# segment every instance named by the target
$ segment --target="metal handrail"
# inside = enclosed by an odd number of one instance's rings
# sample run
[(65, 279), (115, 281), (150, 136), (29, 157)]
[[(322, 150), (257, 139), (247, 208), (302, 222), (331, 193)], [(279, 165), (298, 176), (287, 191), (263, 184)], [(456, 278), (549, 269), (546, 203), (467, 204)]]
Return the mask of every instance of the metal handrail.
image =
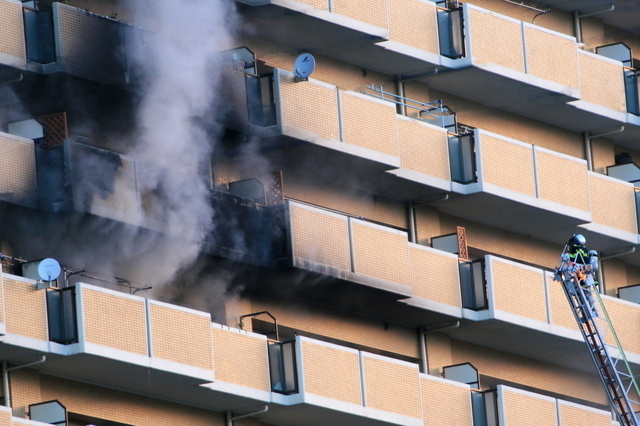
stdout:
[[(384, 91), (382, 84), (378, 89), (374, 83), (370, 86), (366, 86), (367, 89), (380, 94), (379, 99), (390, 101), (402, 106), (418, 110), (420, 116), (422, 112), (434, 117), (439, 117), (438, 113), (452, 112), (447, 107), (443, 105), (443, 101), (439, 100), (428, 102), (422, 102), (411, 99), (389, 92)], [(373, 96), (372, 94), (365, 92), (362, 93)], [(416, 105), (413, 105), (408, 102), (410, 102)]]

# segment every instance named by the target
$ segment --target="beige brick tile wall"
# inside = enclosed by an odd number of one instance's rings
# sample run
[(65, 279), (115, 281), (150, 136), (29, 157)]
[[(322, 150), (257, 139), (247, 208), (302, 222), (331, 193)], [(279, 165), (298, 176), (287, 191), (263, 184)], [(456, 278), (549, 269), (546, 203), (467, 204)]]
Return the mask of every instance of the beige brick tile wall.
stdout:
[(458, 260), (450, 256), (443, 255), (413, 247), (409, 247), (409, 252), (410, 256), (412, 296), (421, 298), (457, 307), (461, 307), (461, 298), (460, 287), (458, 277)]
[[(464, 3), (472, 4), (510, 17), (522, 21), (531, 23), (537, 13), (536, 11), (505, 2), (493, 0), (469, 0)], [(537, 17), (535, 21), (536, 25), (568, 35), (573, 36), (573, 26), (571, 14), (567, 12), (552, 8), (551, 12)], [(544, 5), (544, 10), (548, 7)]]
[[(236, 328), (239, 328), (240, 316), (255, 312), (251, 306), (251, 301), (247, 299), (241, 298), (238, 296), (230, 296), (225, 299), (225, 315), (226, 321), (225, 325)], [(244, 324), (244, 330), (252, 331), (251, 321), (246, 321)]]
[(252, 312), (267, 310), (277, 318), (279, 325), (299, 330), (302, 334), (306, 333), (330, 338), (377, 350), (405, 356), (416, 359), (420, 357), (416, 332), (413, 327), (406, 327), (391, 323), (385, 324), (381, 321), (369, 318), (353, 315), (336, 310), (321, 307), (316, 305), (310, 306), (297, 305), (283, 301), (263, 301), (253, 300), (251, 304)]
[[(282, 119), (283, 125), (310, 132), (319, 136), (324, 139), (339, 140), (337, 90), (307, 82), (294, 83), (292, 77), (282, 76), (280, 80), (281, 84), (281, 97)], [(308, 102), (313, 98), (313, 106)]]
[(393, 41), (435, 54), (439, 54), (437, 17), (435, 5), (430, 3), (416, 0), (387, 0), (389, 13), (389, 39)]
[(592, 218), (592, 222), (604, 225), (634, 234), (637, 233), (637, 225), (635, 195), (635, 188), (597, 175), (589, 174), (589, 182)]
[(212, 358), (212, 352), (210, 336), (210, 319), (204, 316), (150, 303), (150, 317), (152, 337), (152, 354), (154, 358), (158, 358), (208, 370), (213, 369)]
[(422, 418), (422, 410), (419, 390), (420, 386), (418, 369), (392, 362), (364, 356), (363, 360), (364, 364), (364, 375), (366, 390), (366, 407), (416, 418)]
[(456, 226), (465, 226), (468, 246), (511, 259), (524, 261), (552, 269), (558, 266), (562, 246), (548, 243), (517, 234), (445, 214), (440, 214), (441, 235), (456, 233)]
[(40, 386), (40, 377), (35, 369), (21, 369), (9, 373), (11, 401), (13, 410), (13, 415), (17, 417), (27, 418), (28, 405), (35, 403), (48, 401), (48, 399), (43, 399)]
[(48, 340), (48, 336), (46, 312), (46, 293), (40, 290), (36, 290), (34, 284), (11, 280), (6, 275), (3, 280), (4, 294), (6, 329), (7, 333), (31, 338), (41, 340)]
[(562, 283), (556, 282), (552, 280), (552, 274), (547, 273), (547, 277), (548, 289), (550, 308), (551, 324), (560, 326), (574, 330), (579, 331), (579, 329), (563, 289)]
[(354, 267), (354, 272), (400, 284), (409, 285), (409, 272), (407, 235), (387, 231), (360, 223), (352, 222), (352, 228)]
[[(34, 147), (31, 143), (17, 141), (8, 137), (0, 136), (0, 149), (2, 153), (0, 157), (0, 193), (8, 193), (13, 194), (18, 197), (28, 197), (34, 195), (36, 188), (36, 169)], [(8, 3), (0, 2), (0, 7)]]
[(0, 4), (0, 53), (22, 59), (26, 61), (26, 50), (24, 34), (22, 6), (2, 1)]
[(9, 412), (1, 411), (0, 414), (0, 426), (11, 426), (16, 424), (12, 422), (12, 414)]
[(640, 267), (632, 265), (626, 264), (625, 263), (626, 279), (626, 285), (629, 285), (640, 284)]
[(561, 426), (582, 426), (586, 425), (593, 426), (611, 426), (612, 424), (611, 416), (609, 414), (600, 412), (594, 412), (569, 405), (560, 403), (558, 406)]
[(588, 188), (587, 168), (585, 164), (570, 160), (547, 152), (538, 151), (536, 153), (536, 163), (538, 175), (539, 193), (540, 198), (585, 211), (590, 211), (590, 206)]
[[(491, 264), (493, 291), (494, 295), (495, 309), (501, 310), (507, 312), (543, 322), (547, 322), (546, 307), (546, 300), (543, 273), (519, 267), (499, 261), (493, 260)], [(526, 297), (522, 296), (526, 293)]]
[[(2, 267), (0, 267), (0, 323), (6, 323), (5, 306), (5, 300), (4, 279), (4, 275), (2, 269)], [(1, 244), (0, 245), (0, 250), (4, 249), (3, 248)], [(4, 251), (0, 251), (0, 253), (7, 253)]]
[(399, 148), (401, 168), (414, 171), (445, 180), (450, 180), (450, 176), (448, 142), (447, 132), (440, 130), (421, 124), (417, 121), (410, 121), (398, 119), (397, 124), (399, 144)]
[(505, 425), (530, 426), (537, 426), (541, 425), (550, 426), (558, 425), (557, 421), (556, 402), (510, 391), (505, 390), (503, 393), (504, 419), (503, 420)]
[(444, 366), (453, 365), (452, 351), (451, 344), (451, 340), (447, 334), (441, 333), (428, 333), (426, 336), (426, 346), (428, 370), (428, 374), (438, 376), (442, 373), (442, 369)]
[(406, 208), (403, 202), (362, 190), (337, 182), (285, 169), (283, 173), (283, 189), (285, 198), (301, 201), (351, 215), (402, 228), (406, 228)]
[[(343, 142), (393, 156), (399, 156), (399, 152), (395, 104), (378, 102), (372, 98), (368, 99), (349, 92), (340, 92), (340, 102), (342, 114)], [(317, 112), (318, 107), (314, 106), (313, 110)]]
[[(611, 320), (624, 351), (630, 353), (640, 353), (640, 342), (637, 336), (640, 335), (640, 308), (637, 304), (633, 306), (618, 300), (613, 301), (604, 299), (603, 302)], [(616, 344), (612, 334), (609, 332), (605, 339), (606, 342), (612, 345)]]
[(576, 157), (584, 159), (582, 134), (574, 132), (511, 113), (506, 111), (429, 88), (426, 84), (416, 81), (405, 82), (405, 97), (423, 102), (427, 102), (442, 99), (447, 106), (456, 113), (458, 122), (472, 126), (527, 143)]
[(604, 283), (604, 289), (606, 294), (615, 297), (617, 296), (616, 289), (619, 287), (634, 283), (627, 283), (627, 270), (624, 261), (617, 259), (608, 259), (601, 263)]
[(623, 69), (622, 65), (617, 65), (603, 59), (599, 59), (587, 54), (578, 54), (579, 65), (581, 100), (589, 102), (621, 112), (626, 112), (626, 104)]
[(304, 368), (304, 385), (306, 393), (326, 397), (353, 404), (362, 405), (362, 396), (360, 376), (359, 358), (357, 353), (350, 352), (305, 341), (302, 345), (302, 361)]
[(525, 27), (527, 63), (528, 74), (574, 88), (579, 89), (579, 83), (577, 49), (577, 45), (575, 41), (534, 28), (530, 27)]
[[(147, 348), (146, 311), (144, 302), (88, 289), (83, 287), (82, 293), (84, 317), (85, 338), (87, 342), (141, 355), (146, 356), (148, 352)], [(109, 321), (104, 320), (109, 317)]]
[(337, 14), (341, 15), (379, 27), (384, 28), (388, 28), (387, 4), (387, 0), (332, 0), (333, 7), (332, 11)]
[(505, 67), (518, 72), (525, 72), (521, 24), (507, 20), (495, 14), (471, 9), (469, 15), (470, 37), (472, 53), (475, 63), (483, 65), (488, 64), (494, 64)]
[(606, 174), (606, 170), (607, 166), (615, 165), (615, 158), (614, 145), (610, 141), (600, 138), (591, 141), (592, 152), (593, 170), (598, 173)]
[(448, 384), (434, 380), (420, 378), (421, 392), (423, 411), (423, 422), (424, 426), (472, 426), (473, 422), (472, 419), (470, 391), (462, 387)]
[(268, 363), (267, 344), (265, 340), (243, 334), (213, 327), (211, 331), (214, 350), (215, 380), (266, 391), (270, 391), (270, 384)]
[[(313, 52), (316, 62), (316, 67), (313, 73), (313, 78), (336, 86), (343, 90), (362, 91), (369, 85), (374, 84), (378, 86), (382, 85), (386, 91), (393, 91), (394, 85), (393, 76), (389, 76), (326, 56)], [(304, 52), (297, 47), (273, 41), (269, 39), (249, 36), (245, 34), (238, 38), (236, 46), (246, 46), (254, 52), (258, 60), (265, 61), (268, 66), (282, 69), (293, 72), (293, 64), (297, 56)]]
[[(534, 197), (536, 196), (535, 183), (534, 164), (532, 147), (527, 147), (509, 142), (505, 140), (482, 134), (480, 140), (481, 145), (482, 169), (482, 177), (484, 182)], [(505, 161), (505, 157), (509, 157), (509, 161)]]
[(294, 256), (321, 264), (347, 271), (351, 271), (348, 222), (346, 217), (340, 218), (301, 207), (291, 204), (291, 228), (294, 251)]
[(428, 244), (431, 237), (442, 235), (440, 224), (440, 216), (438, 210), (429, 206), (422, 205), (420, 206), (416, 206), (414, 211), (415, 213), (416, 239), (419, 244)]
[(183, 405), (151, 398), (147, 395), (130, 394), (119, 390), (100, 387), (64, 379), (41, 375), (40, 379), (41, 385), (41, 396), (37, 399), (29, 400), (28, 404), (56, 399), (66, 406), (68, 411), (79, 414), (139, 426), (162, 426), (191, 425), (224, 426), (224, 417), (222, 413), (209, 412), (196, 407)]
[[(481, 375), (498, 379), (506, 382), (526, 384), (532, 391), (539, 390), (568, 396), (604, 405), (608, 405), (607, 397), (598, 377), (593, 374), (564, 367), (513, 354), (452, 339), (451, 343), (452, 355), (452, 364), (469, 362), (475, 366)], [(508, 422), (507, 424), (519, 425), (521, 424)]]

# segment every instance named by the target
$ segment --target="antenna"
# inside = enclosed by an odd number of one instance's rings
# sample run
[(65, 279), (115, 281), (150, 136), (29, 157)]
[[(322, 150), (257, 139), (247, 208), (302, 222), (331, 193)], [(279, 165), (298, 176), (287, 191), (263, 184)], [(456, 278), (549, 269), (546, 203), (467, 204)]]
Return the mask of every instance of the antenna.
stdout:
[(307, 81), (309, 77), (315, 68), (315, 59), (310, 53), (304, 53), (297, 57), (294, 63), (295, 82), (303, 81)]

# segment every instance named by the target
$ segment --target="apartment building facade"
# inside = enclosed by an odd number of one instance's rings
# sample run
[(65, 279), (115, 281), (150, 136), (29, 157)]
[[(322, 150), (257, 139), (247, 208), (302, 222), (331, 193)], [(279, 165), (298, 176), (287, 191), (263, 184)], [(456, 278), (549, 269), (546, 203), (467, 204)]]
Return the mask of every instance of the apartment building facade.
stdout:
[[(210, 157), (174, 177), (180, 182), (204, 183), (213, 218), (194, 255), (163, 283), (163, 266), (193, 245), (183, 244), (199, 223), (178, 215), (188, 226), (175, 229), (161, 189), (144, 184), (164, 160), (152, 161), (135, 149), (136, 121), (144, 80), (137, 73), (137, 54), (163, 33), (134, 13), (130, 3), (116, 0), (49, 2), (0, 1), (0, 252), (3, 265), (0, 281), (0, 358), (3, 362), (1, 424), (18, 425), (326, 425), (572, 426), (617, 424), (560, 284), (552, 280), (563, 246), (572, 234), (583, 233), (589, 248), (601, 252), (601, 295), (633, 372), (640, 370), (640, 296), (640, 258), (636, 182), (640, 180), (640, 108), (637, 74), (640, 58), (640, 10), (629, 2), (606, 0), (511, 2), (503, 0), (472, 0), (462, 3), (413, 0), (240, 0), (232, 3), (233, 31), (211, 69), (216, 101), (213, 113), (193, 120), (206, 131)], [(54, 284), (40, 283), (29, 267), (42, 258), (57, 258), (65, 267)], [(295, 60), (306, 53), (315, 57), (315, 68), (307, 79), (296, 73)], [(189, 80), (188, 65), (179, 70)]]

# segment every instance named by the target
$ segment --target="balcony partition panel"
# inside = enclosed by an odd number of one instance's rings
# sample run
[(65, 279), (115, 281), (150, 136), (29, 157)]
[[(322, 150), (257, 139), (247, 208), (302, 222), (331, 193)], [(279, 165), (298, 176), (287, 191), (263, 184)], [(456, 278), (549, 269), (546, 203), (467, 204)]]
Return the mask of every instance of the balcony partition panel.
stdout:
[(499, 426), (537, 426), (541, 425), (550, 426), (558, 426), (556, 402), (554, 398), (544, 396), (530, 392), (508, 387), (502, 385), (498, 385), (498, 398)]
[(407, 233), (355, 219), (350, 218), (350, 230), (352, 235), (354, 272), (391, 282), (405, 285), (409, 285), (409, 268), (407, 239)]
[(4, 0), (0, 0), (0, 63), (6, 64), (11, 66), (22, 67), (26, 64), (26, 51), (22, 4), (20, 1)]
[(526, 50), (526, 72), (531, 75), (575, 89), (579, 89), (578, 60), (577, 54), (578, 47), (575, 38), (540, 27), (529, 24), (523, 22)]
[(622, 63), (605, 57), (601, 55), (593, 54), (582, 50), (578, 50), (578, 54), (580, 77), (580, 82), (581, 100), (621, 112), (626, 112), (625, 86), (624, 69)]
[(283, 73), (278, 74), (280, 120), (285, 132), (287, 128), (302, 130), (323, 139), (336, 140), (340, 139), (337, 89), (333, 86), (313, 81), (295, 82), (293, 76)]
[(434, 4), (428, 1), (420, 0), (387, 0), (387, 4), (389, 16), (389, 39), (407, 46), (439, 55), (438, 34), (437, 8)]
[(38, 204), (35, 146), (32, 140), (0, 132), (0, 199), (14, 203), (34, 208), (37, 208)]
[(595, 173), (589, 172), (588, 176), (589, 182), (590, 196), (592, 216), (592, 223), (603, 225), (632, 234), (637, 234), (638, 228), (637, 229), (635, 194), (635, 189), (633, 184), (624, 182), (610, 177)]
[(360, 93), (340, 91), (340, 108), (342, 120), (342, 140), (346, 143), (393, 156), (399, 156), (398, 138), (396, 124), (396, 107), (394, 103), (377, 99)]
[(546, 295), (544, 277), (542, 270), (491, 256), (486, 256), (487, 268), (487, 279), (489, 283), (489, 303), (495, 310), (547, 323)]
[(499, 138), (481, 131), (480, 144), (480, 149), (482, 176), (483, 182), (492, 185), (532, 197), (536, 197), (536, 186), (532, 146), (525, 143)]
[(416, 120), (405, 119), (398, 116), (397, 123), (399, 146), (400, 162), (401, 168), (410, 170), (447, 181), (451, 181), (451, 174), (449, 166), (449, 159), (448, 136), (446, 129), (444, 129), (429, 125)]
[(412, 296), (459, 308), (462, 307), (458, 267), (458, 256), (415, 244), (409, 244), (410, 275), (412, 292)]
[(584, 211), (590, 211), (587, 169), (586, 161), (535, 146), (536, 173), (538, 186), (538, 196), (542, 199)]
[(470, 49), (470, 53), (475, 64), (484, 66), (497, 65), (522, 73), (526, 72), (524, 57), (524, 51), (521, 22), (487, 10), (474, 7), (468, 7), (468, 29)]
[(266, 392), (270, 392), (269, 363), (268, 355), (267, 340), (265, 336), (217, 325), (211, 324), (211, 333), (213, 352), (214, 374), (216, 382), (222, 382), (234, 385)]
[(414, 418), (423, 419), (419, 388), (420, 386), (418, 365), (375, 355), (361, 352), (362, 369), (364, 377), (364, 384), (365, 406), (369, 409), (377, 410)]
[(289, 202), (289, 214), (291, 227), (292, 249), (292, 257), (345, 271), (351, 271), (351, 263), (349, 233), (349, 226), (347, 217), (319, 209), (295, 203)]

